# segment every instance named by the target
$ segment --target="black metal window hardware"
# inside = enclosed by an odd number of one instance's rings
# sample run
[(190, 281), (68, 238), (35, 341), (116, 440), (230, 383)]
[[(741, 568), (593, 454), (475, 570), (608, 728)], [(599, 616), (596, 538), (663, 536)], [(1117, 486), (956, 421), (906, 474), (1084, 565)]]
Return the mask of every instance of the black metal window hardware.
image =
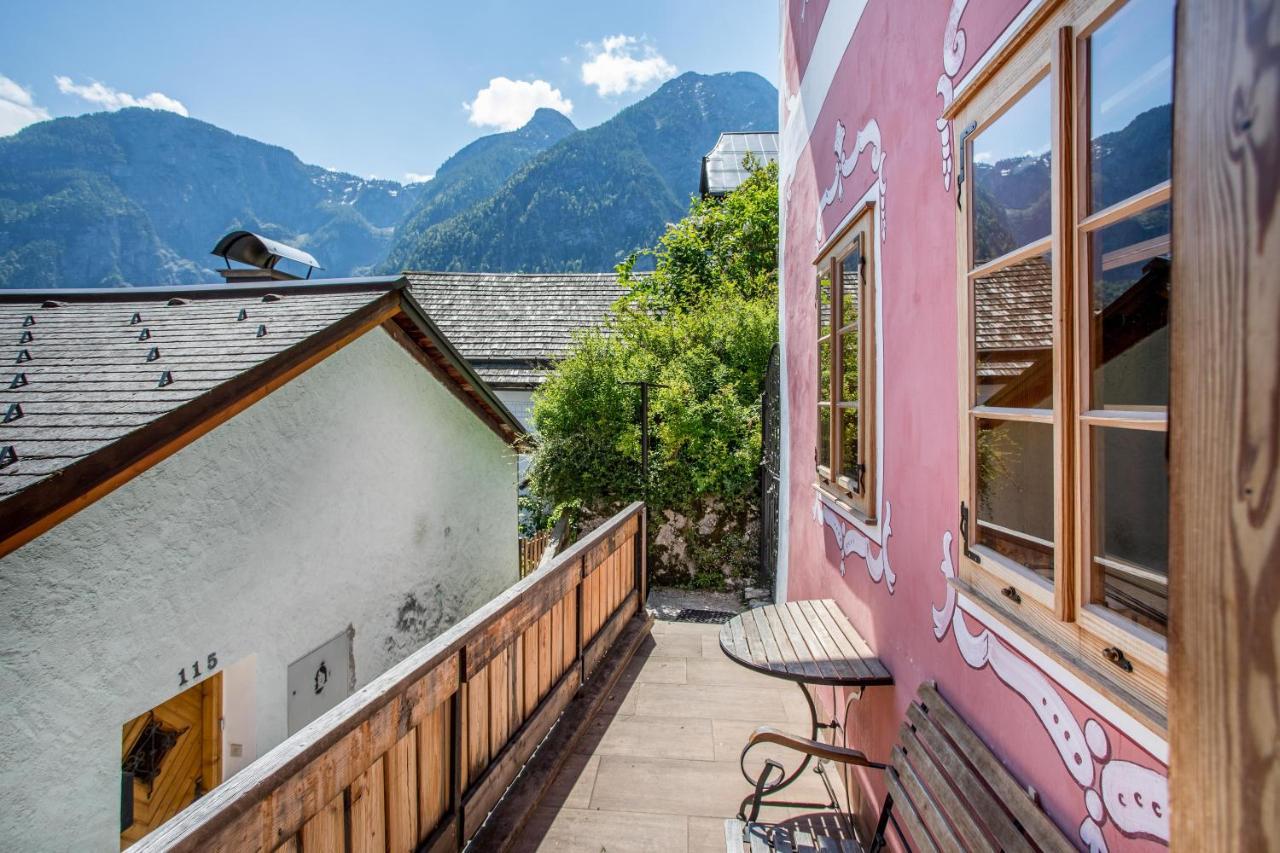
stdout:
[(965, 147), (969, 136), (977, 130), (977, 124), (975, 120), (966, 126), (961, 133), (955, 151), (955, 155), (958, 159), (957, 178), (956, 182), (957, 188), (957, 207), (963, 209), (962, 201), (963, 197), (962, 186), (966, 178), (966, 164), (967, 160)]
[(1123, 651), (1117, 647), (1112, 646), (1103, 649), (1102, 653), (1105, 658), (1125, 672), (1133, 672), (1133, 663), (1128, 660)]
[(970, 528), (969, 521), (969, 509), (966, 503), (962, 501), (960, 508), (960, 530), (962, 541), (962, 552), (965, 557), (976, 563), (981, 563), (980, 556), (970, 549), (970, 543), (969, 532)]
[(1022, 604), (1022, 597), (1015, 587), (1011, 586), (1006, 587), (1001, 589), (1001, 594), (1012, 601), (1016, 604)]

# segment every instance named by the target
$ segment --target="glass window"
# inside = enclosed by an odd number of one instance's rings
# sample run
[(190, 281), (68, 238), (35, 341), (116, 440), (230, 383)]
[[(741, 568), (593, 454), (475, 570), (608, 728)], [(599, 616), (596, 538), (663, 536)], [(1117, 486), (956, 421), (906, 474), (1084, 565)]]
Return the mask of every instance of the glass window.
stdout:
[(1090, 237), (1092, 405), (1098, 408), (1164, 407), (1169, 403), (1169, 349), (1168, 328), (1171, 284), (1170, 205), (1166, 203), (1094, 232)]
[(990, 125), (971, 139), (973, 178), (973, 266), (977, 266), (1051, 234), (1051, 153), (1050, 86), (1046, 76)]
[(1053, 583), (1054, 549), (1054, 457), (1052, 424), (978, 419), (976, 426), (977, 525), (975, 541), (1027, 568), (1048, 582)]
[(820, 483), (871, 520), (870, 432), (872, 424), (867, 388), (869, 379), (874, 376), (873, 367), (865, 362), (872, 355), (871, 314), (872, 283), (869, 279), (868, 251), (872, 216), (870, 211), (863, 213), (843, 237), (839, 237), (828, 256), (834, 260), (820, 261), (818, 277), (819, 388), (818, 443), (817, 455)]
[(1132, 0), (1104, 23), (1088, 40), (1090, 172), (1090, 213), (1097, 212), (1171, 178), (1171, 142), (1174, 3), (1170, 0)]
[(1095, 556), (1103, 586), (1101, 600), (1104, 605), (1153, 630), (1165, 633), (1168, 609), (1168, 520), (1169, 500), (1167, 454), (1167, 433), (1160, 431), (1096, 427), (1092, 429), (1094, 494)]
[(1053, 383), (1052, 256), (1047, 252), (974, 279), (975, 404), (1000, 407), (1051, 408)]

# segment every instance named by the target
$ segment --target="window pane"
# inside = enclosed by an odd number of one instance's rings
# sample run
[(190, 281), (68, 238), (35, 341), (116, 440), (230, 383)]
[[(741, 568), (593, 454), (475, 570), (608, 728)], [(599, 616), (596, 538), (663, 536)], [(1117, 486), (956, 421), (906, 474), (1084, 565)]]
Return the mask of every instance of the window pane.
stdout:
[(975, 372), (976, 404), (1005, 407), (1052, 408), (1052, 257), (1046, 252), (974, 280), (975, 353), (976, 359)]
[(973, 174), (973, 261), (976, 266), (1049, 235), (1051, 226), (1051, 165), (1050, 84), (1047, 76), (987, 128), (971, 139)]
[(859, 389), (859, 330), (855, 327), (844, 332), (840, 335), (841, 347), (841, 401), (848, 402), (854, 402), (860, 400)]
[(859, 473), (861, 462), (858, 434), (859, 412), (854, 408), (840, 408), (841, 474), (852, 482), (852, 488), (855, 493), (861, 493)]
[(821, 405), (818, 407), (817, 464), (822, 467), (829, 468), (831, 463), (830, 452), (830, 407)]
[(1089, 122), (1091, 170), (1090, 213), (1095, 212), (1171, 178), (1172, 71), (1174, 0), (1130, 0), (1089, 39), (1090, 104)]
[(853, 251), (840, 261), (841, 290), (841, 326), (845, 327), (858, 322), (860, 307), (860, 294), (862, 270), (862, 261), (861, 242), (860, 238), (855, 242)]
[(1026, 567), (1052, 584), (1053, 577), (1054, 502), (1053, 437), (1051, 424), (997, 421), (978, 419), (976, 426), (976, 472), (978, 501), (975, 529), (972, 533), (976, 544), (983, 545)]
[(831, 333), (831, 285), (830, 278), (825, 268), (818, 274), (817, 301), (818, 337), (823, 337)]
[(1167, 436), (1165, 432), (1096, 427), (1092, 429), (1093, 453), (1095, 549), (1103, 570), (1103, 601), (1107, 606), (1148, 627), (1163, 633), (1167, 622), (1168, 532), (1169, 497), (1168, 492)]
[(1168, 325), (1171, 288), (1170, 205), (1164, 204), (1095, 232), (1090, 238), (1092, 383), (1093, 405), (1097, 407), (1167, 406), (1169, 397), (1169, 350)]
[(818, 382), (818, 401), (829, 402), (831, 393), (831, 338), (818, 342), (819, 377)]

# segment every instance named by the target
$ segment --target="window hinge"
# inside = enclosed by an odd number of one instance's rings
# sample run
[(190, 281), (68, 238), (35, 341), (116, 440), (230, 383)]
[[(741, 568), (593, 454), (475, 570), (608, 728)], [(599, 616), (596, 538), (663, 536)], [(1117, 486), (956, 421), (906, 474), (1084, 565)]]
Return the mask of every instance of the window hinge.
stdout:
[(855, 480), (857, 488), (857, 493), (864, 496), (865, 490), (865, 478), (866, 464), (860, 463), (855, 466)]
[(976, 563), (982, 562), (979, 555), (970, 550), (969, 527), (969, 509), (966, 503), (962, 501), (960, 508), (960, 530), (962, 541), (962, 551), (964, 556)]
[(957, 190), (957, 208), (963, 209), (962, 200), (963, 196), (962, 187), (966, 177), (966, 159), (965, 147), (968, 137), (976, 131), (977, 125), (975, 121), (969, 123), (961, 133), (955, 152), (958, 159), (957, 176), (956, 180)]

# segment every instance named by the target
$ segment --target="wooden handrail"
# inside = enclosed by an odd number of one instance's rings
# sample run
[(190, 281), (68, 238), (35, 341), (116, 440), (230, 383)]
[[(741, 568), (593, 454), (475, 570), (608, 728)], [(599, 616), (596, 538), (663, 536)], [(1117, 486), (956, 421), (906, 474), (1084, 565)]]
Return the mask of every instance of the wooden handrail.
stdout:
[(184, 850), (344, 850), (346, 837), (359, 850), (459, 850), (471, 838), (569, 702), (586, 682), (629, 618), (640, 609), (645, 580), (644, 504), (636, 501), (549, 562), (378, 677), (131, 847), (133, 851)]

